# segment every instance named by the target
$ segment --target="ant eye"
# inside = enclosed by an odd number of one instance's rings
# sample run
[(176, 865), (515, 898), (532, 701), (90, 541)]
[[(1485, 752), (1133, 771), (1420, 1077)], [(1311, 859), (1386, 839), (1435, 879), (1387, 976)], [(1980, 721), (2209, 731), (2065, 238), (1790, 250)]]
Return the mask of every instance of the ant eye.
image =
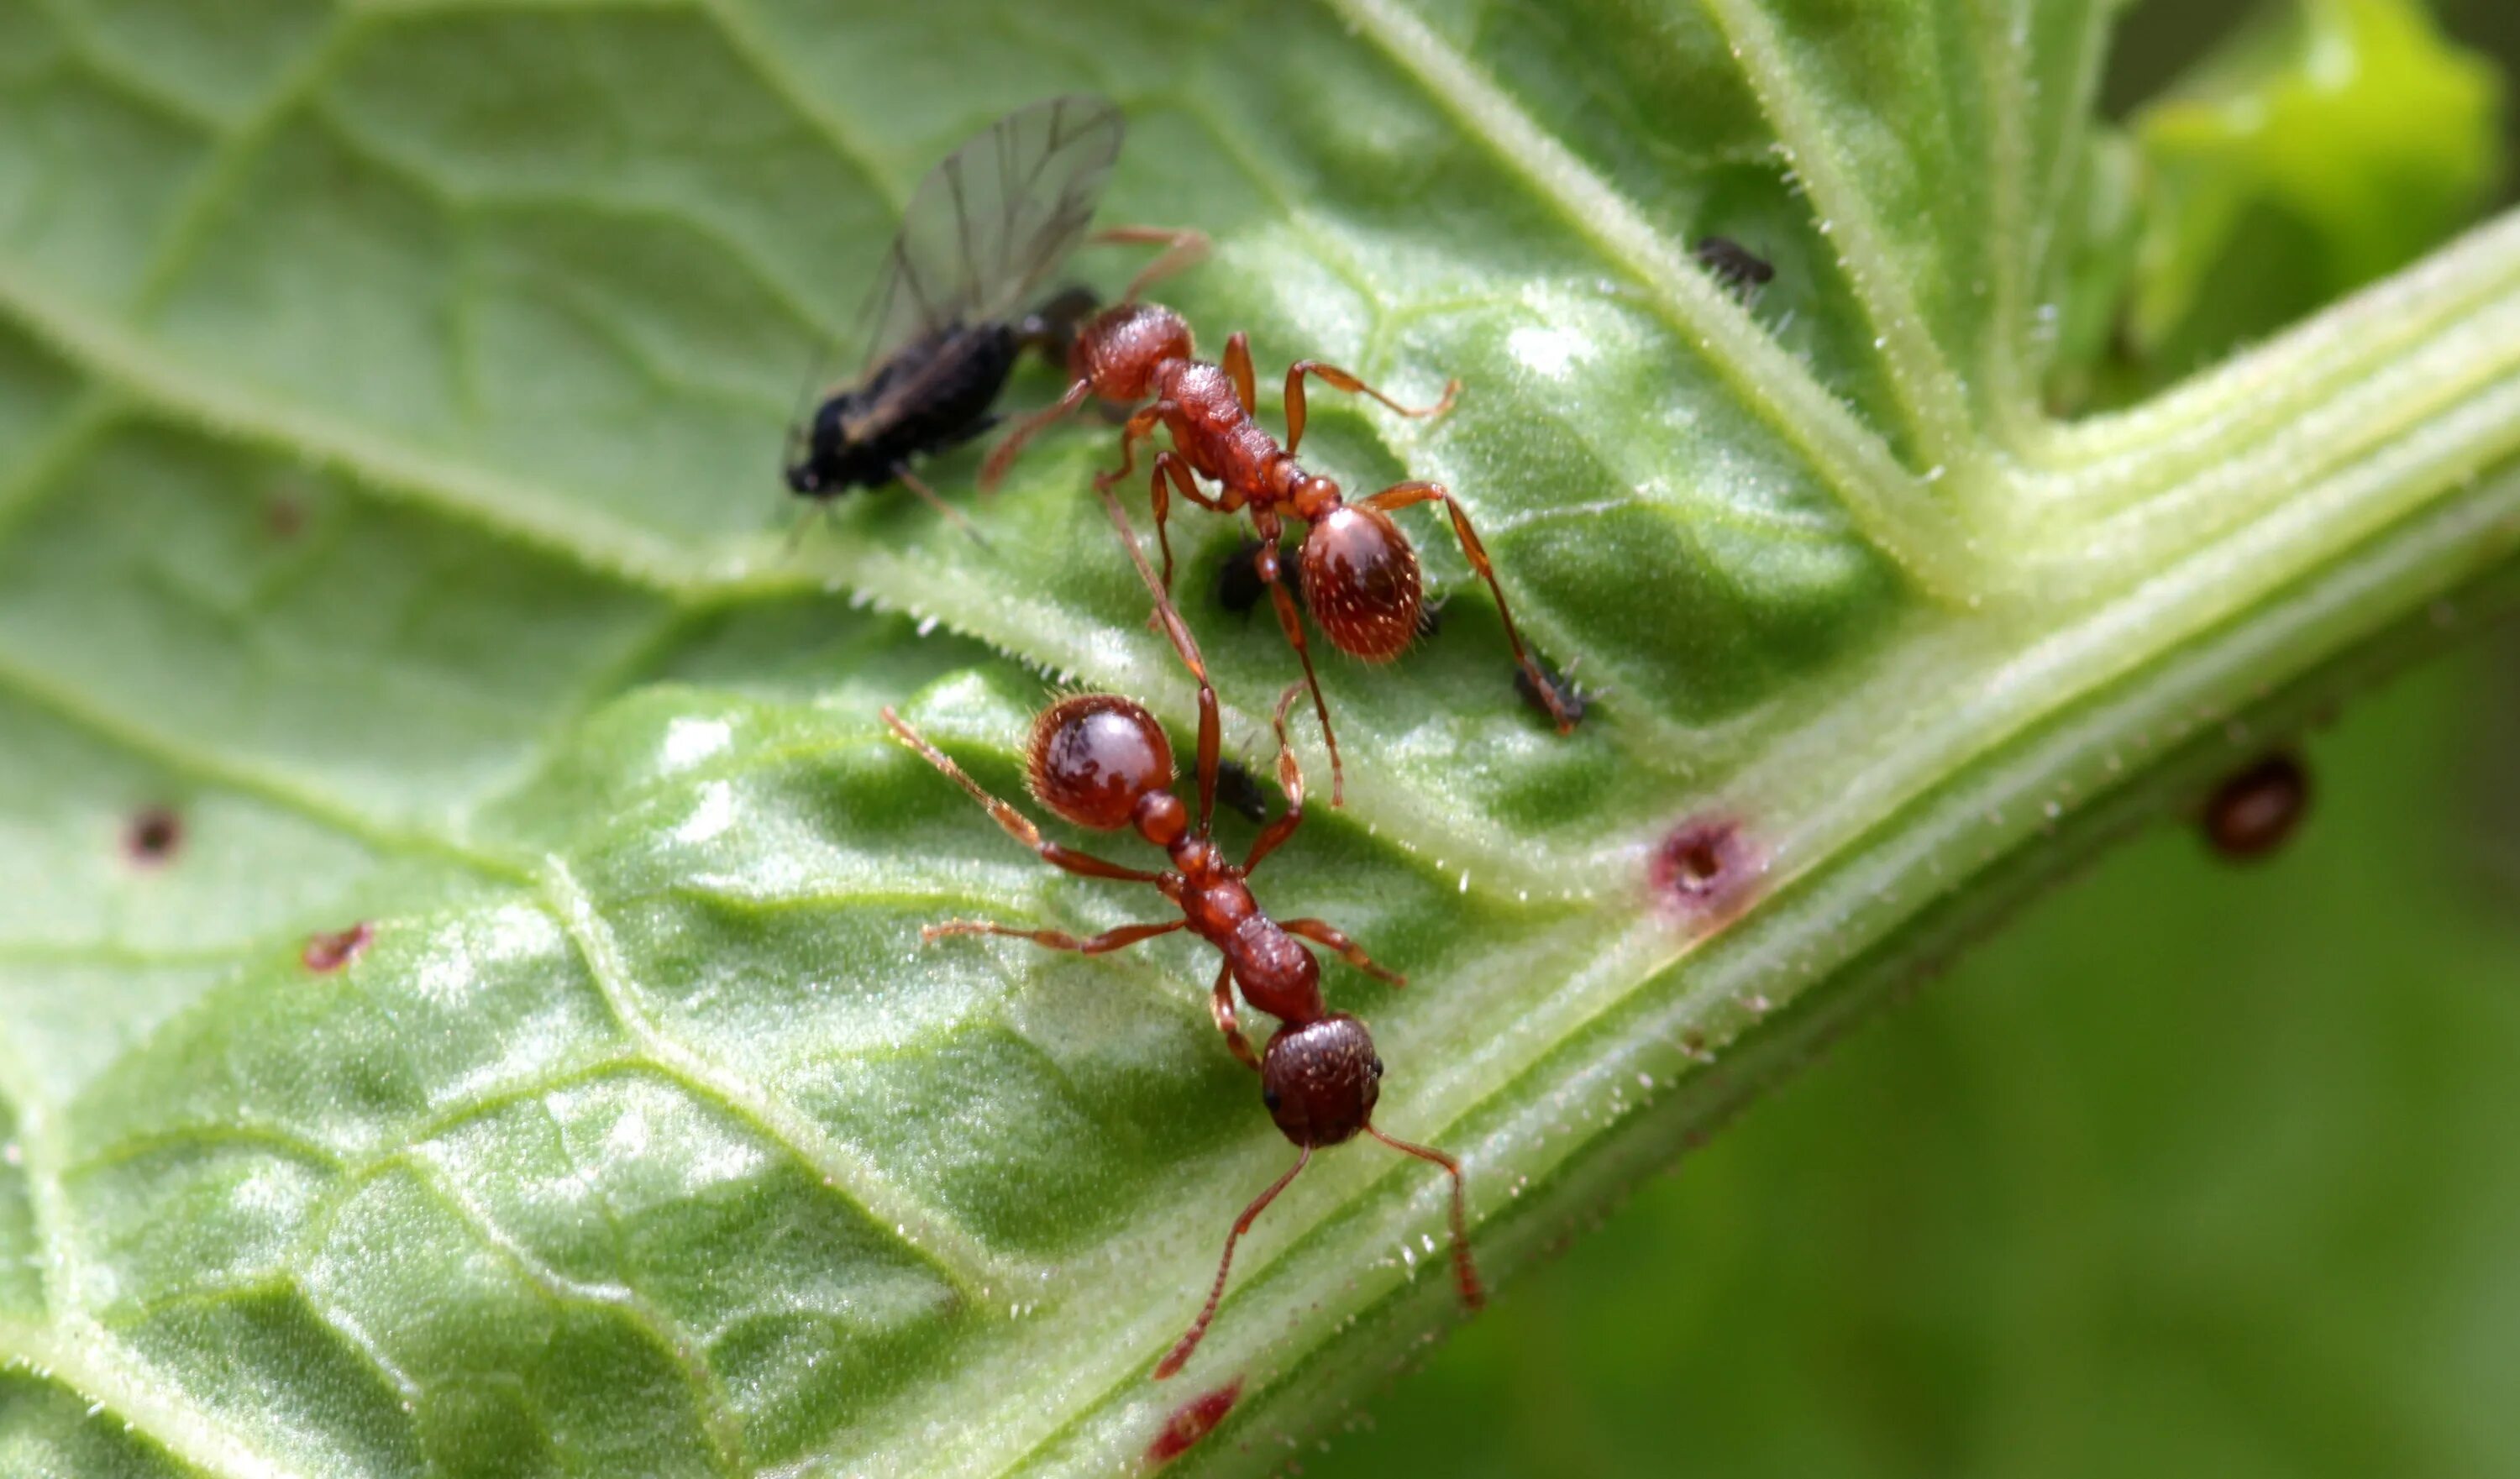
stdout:
[(1381, 1059), (1377, 1056), (1370, 1061), (1370, 1072), (1374, 1079), (1378, 1080), (1384, 1075), (1384, 1065)]
[(1282, 1098), (1280, 1093), (1274, 1088), (1265, 1088), (1262, 1097), (1263, 1106), (1274, 1114), (1281, 1106), (1282, 1102)]

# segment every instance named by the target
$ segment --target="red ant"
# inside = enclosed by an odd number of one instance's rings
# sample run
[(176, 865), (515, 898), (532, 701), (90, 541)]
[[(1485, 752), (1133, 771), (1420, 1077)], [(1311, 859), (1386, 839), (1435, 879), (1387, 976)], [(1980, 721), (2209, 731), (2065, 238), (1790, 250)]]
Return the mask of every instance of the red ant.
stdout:
[[(1419, 633), (1423, 587), (1415, 551), (1389, 513), (1423, 502), (1443, 503), (1470, 566), (1492, 589), (1512, 653), (1562, 734), (1571, 732), (1576, 719), (1525, 650), (1486, 551), (1462, 505), (1442, 483), (1407, 480), (1351, 503), (1335, 481), (1302, 469), (1295, 457), (1307, 424), (1306, 377), (1317, 377), (1339, 390), (1367, 395), (1405, 417), (1429, 418), (1449, 410), (1461, 386), (1456, 379), (1434, 407), (1407, 408), (1346, 370), (1307, 358), (1290, 364), (1284, 381), (1286, 439), (1282, 446), (1254, 420), (1255, 372), (1245, 334), (1230, 336), (1221, 365), (1196, 359), (1191, 327), (1168, 307), (1137, 301), (1137, 293), (1162, 267), (1193, 261), (1207, 246), (1200, 232), (1126, 228), (1101, 234), (1101, 239), (1165, 245), (1165, 254), (1142, 273), (1118, 304), (1082, 324), (1068, 349), (1071, 384), (1058, 402), (1022, 420), (983, 465), (981, 487), (993, 488), (1028, 439), (1095, 395), (1121, 407), (1154, 398), (1130, 417), (1122, 431), (1123, 464), (1096, 478), (1097, 491), (1106, 491), (1134, 469), (1137, 445), (1159, 426), (1169, 430), (1173, 448), (1155, 453), (1150, 477), (1152, 511), (1163, 558), (1163, 590), (1170, 590), (1174, 560), (1168, 539), (1169, 488), (1194, 505), (1229, 515), (1248, 508), (1261, 544), (1254, 559), (1287, 640), (1297, 652), (1331, 762), (1334, 806), (1343, 802), (1343, 768), (1294, 602), (1281, 579), (1279, 545), (1284, 518), (1306, 524), (1296, 560), (1306, 604), (1335, 648), (1369, 662), (1395, 659)], [(1221, 485), (1215, 497), (1201, 492), (1194, 478), (1203, 476)]]
[[(1052, 866), (1081, 875), (1151, 884), (1182, 912), (1181, 919), (1120, 926), (1090, 937), (960, 919), (922, 927), (922, 940), (968, 933), (1025, 938), (1050, 949), (1099, 955), (1188, 928), (1218, 949), (1224, 960), (1209, 998), (1213, 1019), (1237, 1058), (1260, 1074), (1264, 1106), (1299, 1155), (1233, 1223), (1212, 1289), (1195, 1321), (1154, 1369), (1161, 1380), (1185, 1366), (1217, 1313), (1238, 1241), (1322, 1148), (1366, 1134), (1397, 1150), (1437, 1164), (1452, 1178), (1451, 1240), (1461, 1297), (1474, 1311), (1485, 1299), (1466, 1240), (1462, 1173), (1457, 1160), (1440, 1150), (1391, 1138), (1370, 1123), (1384, 1069), (1365, 1025), (1349, 1013), (1328, 1011), (1319, 985), (1320, 965), (1297, 938), (1334, 950), (1349, 964), (1396, 987), (1406, 984), (1334, 926), (1316, 919), (1273, 920), (1258, 906), (1245, 879), (1301, 826), (1304, 795), (1302, 769), (1286, 739), (1285, 715), (1302, 685), (1290, 685), (1277, 705), (1278, 776), (1288, 809), (1260, 831), (1246, 860), (1236, 866), (1211, 840), (1221, 745), (1218, 703), (1197, 646), (1139, 547), (1116, 501), (1105, 490), (1101, 496), (1154, 602), (1158, 619), (1198, 686), (1197, 821), (1175, 792), (1173, 752), (1163, 729), (1142, 705), (1122, 696), (1090, 693), (1061, 698), (1037, 716), (1028, 748), (1030, 791), (1043, 806), (1074, 825), (1107, 832), (1129, 828), (1169, 854), (1170, 872), (1144, 872), (1046, 840), (1023, 813), (990, 793), (886, 706), (882, 717), (895, 734), (983, 805), (1002, 829)], [(1280, 1019), (1264, 1050), (1256, 1053), (1239, 1028), (1233, 993), (1238, 985), (1247, 1005)]]

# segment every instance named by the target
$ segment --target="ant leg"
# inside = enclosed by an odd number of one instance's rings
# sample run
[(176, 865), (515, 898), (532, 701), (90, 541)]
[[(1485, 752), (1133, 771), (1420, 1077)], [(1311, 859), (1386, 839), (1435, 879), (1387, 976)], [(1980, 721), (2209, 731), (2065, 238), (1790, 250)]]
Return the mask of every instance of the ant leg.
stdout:
[(1130, 245), (1156, 245), (1165, 247), (1133, 278), (1120, 297), (1123, 303), (1134, 302), (1144, 291), (1156, 282), (1191, 267), (1205, 258), (1212, 245), (1209, 237), (1198, 229), (1139, 226), (1120, 226), (1095, 233), (1091, 240), (1098, 244)]
[(1452, 407), (1462, 384), (1458, 379), (1449, 380), (1442, 398), (1432, 407), (1415, 408), (1404, 406), (1345, 370), (1317, 361), (1300, 359), (1288, 367), (1284, 390), (1285, 419), (1287, 427), (1286, 450), (1291, 456), (1300, 444), (1305, 426), (1308, 409), (1303, 381), (1307, 375), (1318, 376), (1333, 387), (1343, 391), (1368, 395), (1401, 416), (1423, 419), (1441, 416)]
[(1238, 330), (1228, 339), (1221, 362), (1233, 382), (1243, 410), (1247, 413), (1256, 411), (1256, 380), (1246, 333)]
[(1177, 403), (1160, 399), (1131, 415), (1121, 429), (1122, 464), (1117, 468), (1096, 475), (1094, 482), (1095, 491), (1103, 492), (1134, 471), (1136, 447), (1139, 441), (1148, 438), (1167, 411), (1178, 410)]
[(1450, 1219), (1457, 1286), (1464, 1306), (1474, 1312), (1485, 1307), (1485, 1293), (1470, 1253), (1466, 1235), (1463, 1174), (1458, 1161), (1446, 1152), (1390, 1137), (1368, 1123), (1365, 1131), (1393, 1149), (1436, 1164), (1448, 1173), (1452, 1184)]
[(1297, 1161), (1251, 1203), (1237, 1220), (1229, 1234), (1217, 1276), (1205, 1305), (1191, 1327), (1152, 1371), (1155, 1379), (1165, 1379), (1178, 1372), (1191, 1357), (1214, 1317), (1224, 1291), (1236, 1245), (1256, 1220), (1310, 1162), (1312, 1146), (1300, 1146)]
[(991, 794), (907, 723), (888, 705), (881, 710), (884, 722), (904, 741), (979, 802), (1006, 832), (1055, 867), (1083, 875), (1148, 883), (1158, 883), (1165, 875), (1127, 867), (1046, 840), (1031, 822), (1011, 805)]
[(893, 478), (916, 494), (983, 548), (989, 548), (988, 542), (963, 513), (946, 502), (928, 485), (904, 465), (893, 468)]
[(1426, 501), (1443, 503), (1462, 548), (1476, 573), (1489, 585), (1497, 601), (1501, 620), (1516, 661), (1562, 735), (1572, 733), (1576, 723), (1555, 687), (1526, 650), (1489, 558), (1464, 510), (1443, 484), (1422, 481), (1402, 482), (1361, 501), (1362, 505), (1382, 512), (1393, 512)]
[(1296, 651), (1320, 722), (1332, 772), (1333, 781), (1332, 807), (1343, 806), (1343, 771), (1335, 738), (1305, 637), (1302, 622), (1292, 599), (1281, 577), (1278, 531), (1273, 521), (1270, 527), (1261, 530), (1262, 545), (1255, 555), (1255, 569), (1270, 592), (1283, 634)]
[(1028, 441), (1040, 431), (1076, 410), (1091, 395), (1091, 381), (1079, 380), (1071, 383), (1059, 400), (1017, 421), (1008, 435), (991, 453), (983, 465), (977, 484), (983, 493), (995, 492), (1014, 458)]
[(1221, 967), (1211, 993), (1212, 1015), (1219, 1030), (1223, 1033), (1234, 1055), (1246, 1066), (1257, 1072), (1261, 1067), (1260, 1058), (1240, 1030), (1233, 998), (1231, 964)]
[(1199, 649), (1164, 586), (1158, 582), (1121, 507), (1106, 487), (1097, 490), (1129, 557), (1155, 603), (1155, 614), (1177, 653), (1198, 684), (1199, 731), (1196, 770), (1199, 792), (1198, 836), (1210, 834), (1221, 743), (1221, 724), (1218, 702)]
[(1406, 976), (1376, 964), (1347, 934), (1319, 919), (1296, 919), (1279, 921), (1282, 928), (1291, 934), (1317, 942), (1334, 951), (1350, 965), (1395, 987), (1406, 987)]
[(1074, 952), (1089, 956), (1113, 952), (1187, 927), (1187, 919), (1168, 922), (1121, 926), (1084, 939), (1055, 930), (1017, 928), (988, 921), (953, 919), (922, 927), (922, 943), (949, 936), (980, 934), (1022, 938), (1052, 950)]
[(1218, 505), (1198, 490), (1188, 462), (1174, 451), (1166, 450), (1156, 455), (1150, 479), (1150, 503), (1162, 557), (1162, 588), (1168, 593), (1172, 587), (1175, 564), (1168, 537), (1169, 501), (1167, 484), (1181, 493), (1184, 498), (1198, 506), (1214, 510)]
[(1285, 728), (1286, 713), (1293, 700), (1303, 692), (1303, 684), (1290, 685), (1282, 695), (1272, 721), (1280, 742), (1277, 769), (1280, 784), (1288, 801), (1287, 810), (1265, 828), (1256, 839), (1243, 867), (1246, 874), (1257, 868), (1262, 861), (1295, 833), (1303, 819), (1304, 780), (1300, 764), (1289, 744)]

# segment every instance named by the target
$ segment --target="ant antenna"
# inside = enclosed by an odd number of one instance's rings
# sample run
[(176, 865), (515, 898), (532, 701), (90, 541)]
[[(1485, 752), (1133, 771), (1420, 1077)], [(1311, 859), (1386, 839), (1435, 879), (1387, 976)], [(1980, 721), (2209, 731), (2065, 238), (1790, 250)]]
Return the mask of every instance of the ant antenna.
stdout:
[(1457, 1159), (1439, 1149), (1399, 1140), (1384, 1133), (1369, 1123), (1364, 1128), (1367, 1134), (1396, 1150), (1439, 1165), (1451, 1178), (1450, 1227), (1457, 1284), (1462, 1303), (1474, 1313), (1485, 1306), (1485, 1290), (1473, 1262), (1466, 1236), (1463, 1174)]
[(1294, 1164), (1246, 1207), (1229, 1233), (1214, 1284), (1197, 1319), (1152, 1371), (1155, 1380), (1166, 1379), (1178, 1372), (1192, 1355), (1217, 1312), (1226, 1284), (1237, 1243), (1265, 1210), (1309, 1164), (1314, 1147), (1303, 1145)]
[(1208, 830), (1212, 817), (1221, 745), (1221, 722), (1217, 700), (1200, 650), (1168, 593), (1147, 560), (1126, 514), (1109, 488), (1098, 486), (1097, 491), (1130, 559), (1155, 602), (1155, 613), (1179, 656), (1197, 683), (1200, 726), (1196, 767), (1199, 791), (1198, 823), (1203, 836)]

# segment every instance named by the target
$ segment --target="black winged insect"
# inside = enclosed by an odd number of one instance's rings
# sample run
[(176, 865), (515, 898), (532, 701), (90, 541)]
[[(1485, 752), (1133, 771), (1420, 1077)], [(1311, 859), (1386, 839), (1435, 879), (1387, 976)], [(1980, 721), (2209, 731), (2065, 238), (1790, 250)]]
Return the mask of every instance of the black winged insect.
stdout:
[(1027, 310), (1046, 278), (1083, 242), (1125, 135), (1124, 120), (1114, 103), (1093, 95), (1069, 95), (1039, 102), (1007, 114), (946, 157), (923, 178), (907, 208), (863, 313), (870, 344), (860, 376), (848, 384), (808, 391), (812, 410), (791, 426), (783, 471), (791, 492), (829, 505), (849, 490), (902, 483), (968, 531), (968, 522), (912, 471), (911, 461), (981, 436), (997, 422), (992, 407), (1024, 352), (1037, 349), (1062, 365), (1073, 330), (1098, 304), (1091, 291), (1073, 287)]

